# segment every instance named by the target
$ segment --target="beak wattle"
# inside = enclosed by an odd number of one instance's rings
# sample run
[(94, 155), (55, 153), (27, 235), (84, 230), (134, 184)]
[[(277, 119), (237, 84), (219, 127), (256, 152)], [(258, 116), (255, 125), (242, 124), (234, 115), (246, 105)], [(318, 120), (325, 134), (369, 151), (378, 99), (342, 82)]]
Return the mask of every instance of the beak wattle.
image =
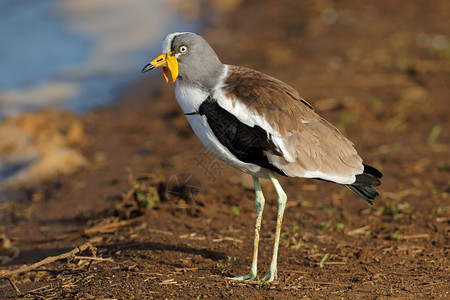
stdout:
[(161, 67), (163, 68), (163, 74), (166, 80), (167, 83), (168, 81), (168, 70), (170, 70), (172, 77), (172, 82), (176, 82), (175, 81), (178, 76), (178, 62), (176, 58), (175, 57), (173, 52), (166, 53), (168, 54), (163, 53), (148, 64), (142, 69), (142, 73), (144, 73), (156, 68)]

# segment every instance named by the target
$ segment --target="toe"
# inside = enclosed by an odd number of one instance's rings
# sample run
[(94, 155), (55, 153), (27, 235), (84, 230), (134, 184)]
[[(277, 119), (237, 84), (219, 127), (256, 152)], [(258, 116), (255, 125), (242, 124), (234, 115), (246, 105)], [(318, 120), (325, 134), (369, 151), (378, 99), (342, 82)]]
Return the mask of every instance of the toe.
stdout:
[(277, 280), (277, 274), (276, 272), (272, 272), (268, 271), (270, 272), (263, 278), (263, 281), (268, 282), (272, 282), (276, 280)]
[(255, 277), (256, 279), (256, 274), (253, 274), (252, 272), (248, 273), (250, 274), (244, 275), (233, 277), (228, 277), (227, 279), (235, 280), (240, 281), (254, 281)]

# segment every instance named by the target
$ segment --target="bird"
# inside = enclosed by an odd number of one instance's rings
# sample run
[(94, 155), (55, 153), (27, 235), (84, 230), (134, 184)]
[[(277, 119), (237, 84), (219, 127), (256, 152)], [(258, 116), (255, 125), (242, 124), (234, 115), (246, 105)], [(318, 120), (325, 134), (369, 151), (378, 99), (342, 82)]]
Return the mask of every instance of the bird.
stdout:
[(191, 32), (175, 32), (167, 35), (162, 42), (162, 54), (143, 67), (142, 74), (161, 66), (165, 80), (169, 83), (169, 70), (174, 87), (176, 99), (194, 132), (206, 148), (224, 162), (252, 176), (255, 193), (256, 220), (255, 224), (252, 263), (248, 274), (231, 277), (232, 280), (253, 281), (260, 278), (257, 273), (258, 251), (262, 217), (265, 203), (265, 199), (260, 184), (260, 178), (270, 179), (277, 195), (277, 215), (272, 258), (268, 272), (262, 280), (267, 283), (278, 279), (277, 258), (282, 222), (287, 200), (287, 196), (278, 180), (277, 175), (301, 178), (311, 178), (344, 185), (370, 204), (380, 194), (372, 187), (381, 185), (382, 172), (373, 167), (363, 163), (352, 143), (337, 128), (317, 114), (312, 106), (300, 96), (297, 90), (282, 81), (258, 71), (246, 67), (223, 64), (213, 49), (203, 37)]

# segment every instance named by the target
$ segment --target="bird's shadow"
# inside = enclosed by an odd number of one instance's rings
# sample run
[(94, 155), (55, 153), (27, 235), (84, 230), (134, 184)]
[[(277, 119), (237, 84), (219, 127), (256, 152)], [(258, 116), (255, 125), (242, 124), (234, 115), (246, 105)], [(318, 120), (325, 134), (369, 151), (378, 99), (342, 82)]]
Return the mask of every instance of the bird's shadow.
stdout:
[[(179, 252), (191, 255), (199, 255), (207, 259), (215, 261), (223, 260), (228, 257), (222, 252), (204, 249), (189, 247), (190, 246), (168, 244), (157, 242), (140, 242), (128, 241), (125, 242), (95, 245), (96, 249), (101, 249), (101, 256), (114, 258), (118, 256), (116, 252), (120, 250), (152, 251), (160, 251)], [(50, 256), (56, 256), (68, 252), (78, 246), (76, 244), (72, 247), (51, 248), (43, 249), (35, 248), (27, 250), (21, 251), (20, 256), (5, 265), (3, 265), (9, 269), (13, 266), (36, 263)], [(159, 260), (158, 263), (167, 264), (173, 264), (169, 262)]]
[(184, 245), (178, 245), (168, 244), (157, 242), (136, 242), (131, 241), (123, 243), (117, 243), (105, 245), (97, 246), (98, 248), (102, 248), (107, 250), (107, 252), (112, 254), (119, 250), (123, 250), (127, 249), (141, 251), (149, 250), (154, 251), (160, 251), (179, 252), (192, 255), (199, 255), (207, 259), (210, 259), (214, 261), (222, 260), (227, 258), (226, 253), (211, 250), (195, 248)]

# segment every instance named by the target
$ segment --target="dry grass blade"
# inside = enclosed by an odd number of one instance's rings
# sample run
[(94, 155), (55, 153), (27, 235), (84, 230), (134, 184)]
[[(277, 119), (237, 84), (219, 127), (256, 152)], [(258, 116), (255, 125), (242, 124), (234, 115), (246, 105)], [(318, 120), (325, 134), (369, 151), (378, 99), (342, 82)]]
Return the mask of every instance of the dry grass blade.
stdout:
[(370, 225), (368, 225), (355, 229), (351, 230), (347, 232), (346, 233), (346, 234), (351, 236), (356, 235), (365, 235), (370, 233), (369, 228), (370, 230)]
[(74, 256), (74, 259), (83, 260), (101, 261), (113, 262), (115, 261), (111, 258), (92, 257), (84, 256)]
[(168, 231), (153, 229), (147, 229), (149, 232), (154, 233), (166, 235), (173, 235), (173, 233)]
[(215, 243), (219, 242), (228, 241), (239, 243), (243, 243), (243, 241), (239, 239), (237, 239), (230, 237), (225, 237), (221, 238), (214, 239), (211, 241)]
[(105, 224), (102, 224), (92, 227), (85, 229), (84, 232), (87, 236), (88, 235), (99, 233), (108, 233), (113, 232), (117, 230), (117, 228), (129, 225), (137, 222), (140, 220), (134, 219), (130, 220), (117, 221), (112, 223)]
[(428, 239), (430, 238), (430, 234), (426, 233), (422, 234), (418, 234), (408, 235), (400, 235), (400, 238), (405, 240), (412, 239)]

